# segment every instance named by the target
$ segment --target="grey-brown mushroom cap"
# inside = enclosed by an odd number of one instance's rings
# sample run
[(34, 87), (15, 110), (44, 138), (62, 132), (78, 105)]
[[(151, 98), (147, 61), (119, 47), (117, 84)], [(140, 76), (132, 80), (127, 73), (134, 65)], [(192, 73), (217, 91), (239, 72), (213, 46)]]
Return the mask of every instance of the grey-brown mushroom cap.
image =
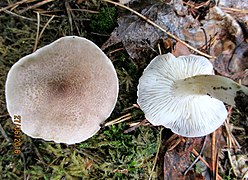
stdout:
[[(213, 66), (206, 58), (194, 55), (186, 56), (181, 56), (177, 58), (169, 52), (168, 54), (158, 56), (154, 58), (144, 71), (139, 81), (138, 90), (138, 103), (148, 121), (155, 125), (162, 125), (170, 129), (175, 133), (187, 137), (197, 137), (207, 135), (215, 130), (223, 124), (227, 116), (227, 111), (222, 101), (220, 101), (207, 95), (202, 95), (188, 94), (186, 89), (181, 90), (178, 95), (175, 90), (180, 87), (175, 86), (177, 80), (181, 80), (190, 77), (198, 75), (213, 75)], [(189, 84), (189, 86), (193, 86), (193, 84)]]
[(118, 94), (118, 80), (116, 72), (112, 63), (108, 57), (92, 42), (82, 37), (68, 36), (59, 39), (52, 43), (21, 59), (13, 65), (8, 74), (5, 89), (7, 108), (9, 113), (13, 120), (14, 115), (21, 115), (21, 128), (23, 132), (34, 138), (42, 138), (46, 140), (52, 140), (58, 143), (63, 143), (72, 144), (82, 142), (95, 134), (100, 129), (100, 125), (105, 119), (109, 117), (115, 106)]

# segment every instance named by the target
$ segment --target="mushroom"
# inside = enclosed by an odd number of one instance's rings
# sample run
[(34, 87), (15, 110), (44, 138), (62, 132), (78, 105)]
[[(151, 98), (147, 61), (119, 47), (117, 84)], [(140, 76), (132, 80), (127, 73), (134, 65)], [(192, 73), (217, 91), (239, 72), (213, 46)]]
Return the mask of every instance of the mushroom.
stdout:
[(60, 143), (72, 144), (81, 142), (93, 136), (100, 129), (100, 125), (105, 119), (109, 117), (115, 106), (118, 94), (118, 80), (116, 72), (112, 63), (99, 47), (89, 40), (81, 37), (71, 36), (61, 38), (29, 55), (22, 58), (12, 66), (8, 74), (6, 82), (6, 101), (8, 111), (14, 122), (14, 116), (17, 115), (21, 117), (21, 130), (28, 135), (34, 138), (41, 138), (49, 141), (51, 140)]
[(215, 75), (214, 73), (212, 64), (205, 57), (193, 55), (176, 57), (170, 53), (164, 55), (160, 55), (154, 58), (144, 71), (142, 76), (139, 81), (138, 90), (138, 104), (145, 114), (145, 117), (154, 125), (162, 125), (170, 129), (175, 133), (187, 137), (197, 137), (206, 135), (212, 132), (222, 125), (227, 116), (227, 111), (223, 102), (227, 103), (231, 105), (235, 105), (234, 99), (236, 96), (238, 91), (241, 91), (248, 95), (248, 88), (238, 84), (227, 78)]

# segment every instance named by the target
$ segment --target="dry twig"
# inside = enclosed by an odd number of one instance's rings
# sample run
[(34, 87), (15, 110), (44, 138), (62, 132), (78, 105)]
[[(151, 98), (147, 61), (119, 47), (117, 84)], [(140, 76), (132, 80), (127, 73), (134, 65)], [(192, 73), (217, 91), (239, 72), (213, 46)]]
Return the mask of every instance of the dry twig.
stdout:
[(211, 159), (212, 169), (213, 177), (217, 177), (215, 176), (216, 174), (215, 166), (216, 160), (216, 152), (215, 148), (216, 144), (216, 133), (215, 130), (212, 134), (211, 143)]
[(37, 30), (35, 44), (33, 50), (33, 52), (36, 51), (38, 43), (41, 38), (42, 35), (46, 28), (55, 16), (54, 14), (51, 18), (50, 18), (42, 29), (40, 33), (39, 31), (40, 23), (40, 15), (38, 11), (37, 13)]
[(15, 17), (17, 17), (25, 20), (32, 21), (37, 21), (34, 19), (28, 18), (24, 16), (22, 16), (13, 12), (9, 11), (10, 10), (5, 10), (4, 12)]
[(245, 14), (248, 14), (248, 9), (239, 9), (235, 8), (221, 7), (221, 9), (227, 12), (233, 12)]
[(36, 51), (39, 39), (39, 35), (40, 23), (40, 15), (38, 11), (37, 14), (37, 25), (36, 38), (33, 50), (34, 53)]
[(128, 113), (118, 118), (104, 124), (103, 126), (108, 126), (123, 122), (132, 118), (132, 117), (131, 113)]
[(31, 9), (34, 9), (43, 5), (50, 2), (55, 1), (53, 0), (44, 0), (42, 1), (37, 3), (31, 6), (29, 6), (26, 8), (18, 12), (21, 14)]
[(9, 144), (11, 141), (3, 128), (1, 124), (0, 125), (0, 131), (2, 135)]
[[(11, 8), (25, 3), (30, 2), (30, 0), (24, 0), (17, 2), (13, 4), (11, 4), (7, 6), (0, 9), (0, 12), (7, 10)], [(31, 0), (31, 1), (32, 1), (33, 0)]]
[(162, 126), (159, 133), (158, 146), (156, 154), (153, 165), (149, 178), (149, 180), (153, 179), (152, 178), (153, 171), (154, 171), (156, 166), (158, 157), (161, 144), (162, 136), (162, 132), (164, 128)]
[(201, 154), (202, 154), (206, 144), (207, 140), (207, 136), (205, 136), (204, 141), (204, 142), (200, 151), (199, 157), (198, 155), (197, 157), (187, 170), (184, 172), (184, 177), (192, 167), (197, 163), (200, 158)]
[[(192, 152), (195, 156), (199, 157), (200, 160), (211, 170), (212, 170), (212, 168), (200, 154), (199, 154), (193, 147)], [(222, 180), (222, 177), (218, 174), (216, 174), (218, 180)], [(186, 142), (184, 138), (181, 139), (183, 140), (181, 141)]]

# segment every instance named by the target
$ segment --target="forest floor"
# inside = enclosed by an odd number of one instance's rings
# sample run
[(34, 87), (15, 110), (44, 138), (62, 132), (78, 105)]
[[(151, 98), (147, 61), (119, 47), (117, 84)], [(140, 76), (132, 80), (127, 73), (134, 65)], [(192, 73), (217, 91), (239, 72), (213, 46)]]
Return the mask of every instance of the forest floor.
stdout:
[[(229, 115), (224, 125), (213, 134), (199, 138), (184, 138), (174, 134), (168, 129), (158, 126), (152, 126), (145, 118), (143, 113), (137, 105), (137, 87), (139, 79), (144, 69), (155, 56), (161, 53), (173, 52), (181, 54), (185, 52), (178, 52), (180, 48), (173, 49), (177, 41), (128, 10), (105, 1), (89, 0), (64, 0), (60, 1), (50, 0), (1, 0), (0, 5), (0, 160), (0, 179), (4, 180), (21, 179), (29, 180), (36, 179), (208, 179), (212, 176), (216, 179), (243, 179), (248, 178), (247, 158), (248, 148), (248, 122), (247, 115), (234, 107), (227, 106)], [(6, 109), (5, 96), (5, 83), (8, 71), (14, 63), (23, 57), (61, 37), (73, 35), (87, 38), (101, 47), (113, 63), (118, 75), (120, 90), (117, 104), (112, 114), (105, 122), (112, 122), (117, 119), (117, 123), (105, 126), (94, 136), (86, 141), (73, 145), (59, 144), (31, 138), (23, 133), (21, 135), (21, 154), (14, 154), (14, 125)], [(247, 40), (248, 36), (247, 20), (248, 12), (248, 4), (245, 9), (233, 8), (228, 6), (228, 0), (223, 3), (222, 13), (230, 13), (233, 19), (228, 19), (225, 14), (211, 14), (213, 9), (219, 5), (212, 1), (203, 0), (193, 1), (164, 1), (154, 0), (148, 1), (129, 1), (127, 6), (149, 18), (154, 22), (163, 26), (178, 38), (205, 53), (218, 58), (210, 61), (214, 64), (216, 73), (231, 78), (248, 86)], [(199, 31), (180, 31), (185, 27), (199, 29), (204, 27), (206, 36), (199, 35)], [(222, 31), (224, 27), (236, 22), (237, 16), (242, 17), (235, 27)], [(229, 63), (231, 58), (239, 56), (232, 61), (228, 73), (222, 67)], [(183, 45), (182, 51), (189, 51), (198, 54)], [(219, 16), (211, 19), (212, 25), (206, 16)], [(246, 2), (241, 0), (240, 5)], [(211, 31), (214, 28), (216, 32)]]

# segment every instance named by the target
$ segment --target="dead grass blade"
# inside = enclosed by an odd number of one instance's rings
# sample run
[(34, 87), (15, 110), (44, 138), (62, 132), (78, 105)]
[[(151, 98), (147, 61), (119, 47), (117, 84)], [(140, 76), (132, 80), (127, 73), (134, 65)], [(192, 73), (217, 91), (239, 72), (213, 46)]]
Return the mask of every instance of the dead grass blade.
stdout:
[(46, 28), (53, 19), (55, 16), (54, 14), (51, 18), (50, 18), (42, 29), (40, 33), (39, 31), (40, 23), (40, 15), (38, 11), (37, 14), (37, 23), (38, 21), (37, 26), (37, 30), (36, 39), (34, 47), (33, 52), (36, 51), (38, 43), (42, 35)]
[(18, 6), (22, 4), (27, 3), (31, 1), (34, 1), (32, 0), (23, 0), (18, 2), (17, 2), (13, 4), (11, 4), (7, 6), (0, 9), (0, 12), (2, 12), (16, 6)]
[(34, 9), (43, 5), (50, 2), (55, 1), (53, 0), (44, 0), (42, 1), (37, 3), (31, 6), (29, 6), (26, 8), (18, 12), (21, 14), (31, 9)]
[(116, 124), (123, 122), (132, 118), (132, 114), (130, 113), (128, 113), (118, 118), (106, 123), (107, 124), (102, 125), (104, 126), (108, 126)]
[(159, 133), (159, 138), (157, 144), (158, 142), (158, 146), (154, 161), (152, 169), (150, 174), (149, 179), (150, 180), (152, 179), (152, 175), (155, 169), (157, 163), (159, 152), (161, 146), (162, 136), (162, 132), (164, 128), (162, 126)]

